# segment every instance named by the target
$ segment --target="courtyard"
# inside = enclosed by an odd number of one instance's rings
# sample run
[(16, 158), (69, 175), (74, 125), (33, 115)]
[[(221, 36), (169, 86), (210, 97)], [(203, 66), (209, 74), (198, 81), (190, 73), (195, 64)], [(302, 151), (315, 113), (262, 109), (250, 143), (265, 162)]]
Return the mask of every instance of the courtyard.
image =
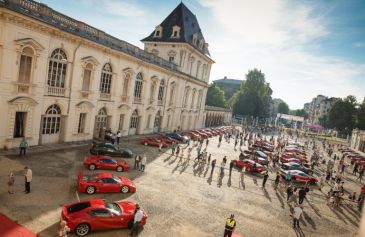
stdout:
[[(238, 172), (235, 168), (229, 177), (228, 165), (231, 159), (237, 159), (240, 151), (234, 149), (234, 144), (225, 142), (218, 148), (218, 137), (210, 139), (207, 149), (208, 154), (212, 154), (212, 159), (217, 159), (217, 164), (211, 177), (211, 165), (198, 169), (194, 164), (195, 148), (192, 152), (192, 158), (189, 165), (179, 162), (180, 158), (171, 155), (171, 150), (158, 151), (157, 147), (147, 147), (139, 144), (138, 140), (123, 141), (121, 146), (130, 148), (137, 154), (147, 153), (147, 165), (144, 173), (133, 169), (134, 159), (125, 159), (131, 166), (131, 170), (120, 174), (133, 180), (138, 190), (135, 194), (95, 194), (91, 196), (76, 191), (78, 172), (93, 173), (83, 167), (82, 162), (89, 149), (88, 146), (77, 148), (30, 154), (25, 157), (11, 156), (0, 156), (0, 182), (5, 184), (10, 169), (15, 169), (15, 195), (7, 194), (6, 185), (0, 186), (0, 212), (43, 237), (54, 236), (58, 229), (62, 204), (94, 198), (104, 198), (110, 200), (131, 200), (139, 203), (148, 215), (147, 224), (139, 236), (164, 237), (222, 236), (226, 218), (233, 213), (237, 222), (236, 233), (247, 237), (258, 236), (355, 236), (360, 222), (360, 214), (355, 207), (351, 208), (344, 205), (335, 209), (329, 208), (325, 195), (330, 188), (327, 184), (320, 192), (315, 184), (311, 186), (311, 190), (304, 203), (304, 213), (302, 217), (300, 229), (293, 229), (290, 214), (290, 207), (286, 204), (286, 190), (275, 192), (272, 185), (276, 170), (270, 166), (269, 178), (265, 189), (261, 187), (262, 175), (246, 173), (243, 183)], [(33, 171), (32, 192), (27, 195), (23, 193), (23, 178), (22, 174), (24, 166), (30, 167)], [(130, 235), (128, 230), (95, 231), (87, 236), (96, 237), (113, 236), (122, 237)], [(350, 174), (345, 175), (346, 189), (357, 191), (360, 186)], [(219, 164), (225, 155), (228, 160), (223, 178), (218, 180)], [(186, 145), (181, 145), (184, 151), (186, 156)], [(317, 178), (321, 170), (316, 169)]]

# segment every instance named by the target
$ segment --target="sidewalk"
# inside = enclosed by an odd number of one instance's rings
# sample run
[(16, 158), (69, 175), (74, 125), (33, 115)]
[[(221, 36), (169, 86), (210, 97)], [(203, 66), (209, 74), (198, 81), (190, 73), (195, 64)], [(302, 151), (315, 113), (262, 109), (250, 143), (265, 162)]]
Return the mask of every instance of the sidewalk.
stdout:
[[(34, 146), (30, 146), (27, 150), (27, 154), (30, 153), (38, 153), (42, 152), (59, 150), (66, 149), (70, 149), (87, 146), (91, 146), (91, 145), (93, 141), (100, 142), (105, 142), (102, 140), (84, 140), (86, 141), (68, 142), (51, 144), (47, 144)], [(123, 146), (123, 144), (129, 143), (133, 141), (136, 141), (143, 137), (155, 136), (157, 134), (146, 134), (142, 135), (135, 135), (122, 137), (119, 145)], [(10, 148), (12, 149), (5, 150), (1, 149), (0, 152), (0, 156), (9, 155), (18, 155), (19, 153), (19, 148)]]

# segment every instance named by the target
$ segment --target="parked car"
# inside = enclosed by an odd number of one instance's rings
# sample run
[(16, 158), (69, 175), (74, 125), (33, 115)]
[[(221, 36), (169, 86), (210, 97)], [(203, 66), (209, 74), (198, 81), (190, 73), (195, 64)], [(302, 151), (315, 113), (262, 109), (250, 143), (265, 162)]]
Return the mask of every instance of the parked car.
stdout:
[[(85, 200), (78, 202), (64, 205), (62, 209), (61, 218), (62, 220), (66, 221), (67, 225), (71, 230), (73, 232), (79, 236), (86, 236), (90, 231), (110, 229), (131, 228), (133, 224), (134, 215), (136, 208), (136, 203), (128, 201), (111, 202), (103, 199), (93, 199), (91, 200)], [(147, 215), (143, 210), (144, 217), (142, 218), (141, 225), (145, 225), (147, 220)]]
[(172, 138), (177, 140), (183, 143), (187, 143), (189, 140), (189, 138), (185, 136), (181, 136), (180, 134), (172, 132), (168, 133), (165, 134), (165, 135)]
[(167, 144), (172, 144), (174, 142), (177, 144), (181, 142), (177, 140), (170, 137), (166, 136), (162, 134), (159, 134), (155, 137), (160, 140), (161, 140)]
[(301, 158), (289, 158), (281, 157), (280, 160), (282, 163), (294, 162), (296, 163), (305, 164), (309, 162), (305, 159)]
[(160, 143), (162, 143), (162, 147), (165, 148), (169, 146), (164, 142), (163, 141), (153, 137), (143, 137), (145, 138), (141, 138), (140, 143), (146, 146), (148, 145), (150, 146), (154, 146), (159, 147)]
[(302, 171), (298, 170), (288, 170), (280, 169), (280, 174), (285, 178), (287, 173), (289, 172), (291, 175), (291, 176), (292, 181), (301, 182), (307, 182), (313, 184), (317, 183), (318, 181), (317, 179), (312, 176), (311, 176), (307, 174)]
[(268, 159), (263, 158), (255, 156), (253, 156), (249, 159), (252, 160), (262, 165), (268, 165), (269, 163)]
[(193, 131), (200, 135), (201, 138), (206, 139), (209, 137), (207, 134), (199, 130), (195, 130)]
[(246, 171), (258, 172), (262, 172), (262, 171), (266, 170), (266, 168), (260, 164), (252, 160), (247, 159), (245, 160), (233, 160), (233, 165), (238, 168), (246, 168)]
[(191, 131), (184, 131), (180, 133), (182, 134), (180, 135), (190, 137), (191, 139), (196, 140), (200, 139), (200, 135), (198, 133)]
[(88, 175), (84, 175), (81, 171), (78, 176), (78, 192), (84, 192), (88, 194), (101, 193), (116, 193), (114, 192), (128, 193), (128, 192), (132, 193), (136, 192), (136, 188), (131, 180), (122, 176), (116, 176), (109, 173), (103, 173)]
[(106, 155), (114, 157), (120, 157), (129, 158), (133, 157), (133, 152), (128, 148), (118, 148), (112, 144), (110, 143), (104, 143), (97, 145), (93, 146), (90, 150), (90, 153), (94, 155)]
[(281, 167), (285, 170), (299, 170), (304, 172), (310, 175), (313, 175), (313, 171), (308, 167), (304, 167), (306, 166), (300, 164), (300, 163), (293, 162), (289, 162), (287, 163), (283, 163)]
[(122, 160), (116, 160), (108, 156), (92, 155), (86, 155), (83, 162), (84, 166), (90, 170), (100, 169), (113, 170), (120, 172), (129, 170), (129, 166), (126, 161)]

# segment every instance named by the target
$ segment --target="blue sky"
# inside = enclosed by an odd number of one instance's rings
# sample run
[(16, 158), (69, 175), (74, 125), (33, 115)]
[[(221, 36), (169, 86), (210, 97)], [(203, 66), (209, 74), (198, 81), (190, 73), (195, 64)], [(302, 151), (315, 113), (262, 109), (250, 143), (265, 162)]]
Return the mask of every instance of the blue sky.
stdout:
[[(243, 79), (249, 69), (258, 68), (263, 71), (274, 92), (273, 97), (282, 99), (288, 103), (291, 109), (302, 108), (304, 103), (309, 101), (318, 94), (340, 97), (344, 97), (350, 94), (354, 95), (361, 101), (365, 95), (365, 0), (335, 0), (331, 1), (321, 0), (298, 0), (294, 1), (282, 0), (185, 0), (184, 2), (192, 12), (196, 14), (206, 40), (209, 44), (211, 54), (216, 63), (212, 66), (211, 81), (225, 77)], [(150, 34), (153, 30), (180, 2), (175, 0), (81, 0), (77, 1), (67, 0), (41, 0), (41, 2), (56, 10), (93, 26), (142, 48), (141, 39)]]

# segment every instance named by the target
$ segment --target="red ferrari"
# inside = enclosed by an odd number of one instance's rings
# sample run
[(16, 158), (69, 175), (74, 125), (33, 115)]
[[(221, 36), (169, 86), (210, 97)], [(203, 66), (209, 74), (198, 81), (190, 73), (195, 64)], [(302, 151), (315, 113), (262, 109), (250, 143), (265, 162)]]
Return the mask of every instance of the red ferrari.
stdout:
[(180, 133), (182, 134), (180, 135), (189, 137), (194, 140), (200, 139), (200, 135), (199, 134), (192, 131), (185, 131)]
[(94, 155), (87, 155), (84, 159), (83, 163), (85, 167), (89, 169), (90, 170), (100, 169), (115, 170), (119, 172), (126, 171), (130, 168), (126, 161), (122, 160), (116, 160), (108, 156)]
[(283, 163), (293, 162), (298, 163), (308, 163), (308, 161), (306, 159), (302, 158), (291, 158), (281, 157), (280, 160)]
[(157, 135), (156, 137), (157, 139), (162, 141), (167, 144), (173, 144), (171, 143), (175, 142), (175, 144), (179, 144), (181, 142), (177, 140), (167, 136), (161, 135)]
[(281, 169), (280, 172), (281, 176), (285, 178), (287, 173), (289, 173), (291, 174), (291, 178), (293, 181), (300, 182), (308, 182), (314, 184), (318, 182), (318, 180), (312, 176), (309, 175), (302, 171), (298, 170), (287, 170)]
[[(64, 205), (62, 210), (61, 217), (62, 220), (66, 221), (67, 225), (71, 230), (73, 232), (79, 236), (86, 236), (90, 231), (110, 229), (131, 228), (136, 208), (136, 204), (130, 201), (110, 202), (103, 199), (94, 199), (92, 200), (87, 200), (71, 204)], [(146, 225), (147, 215), (143, 210), (144, 217), (142, 217), (141, 226)]]
[(261, 172), (265, 170), (266, 168), (260, 164), (252, 160), (233, 160), (233, 165), (238, 168), (242, 168), (245, 167), (246, 169), (246, 171), (259, 172)]
[(85, 192), (90, 195), (96, 193), (113, 193), (117, 192), (126, 193), (130, 192), (132, 193), (136, 192), (136, 188), (131, 180), (122, 176), (116, 176), (109, 173), (104, 173), (89, 175), (85, 175), (81, 172), (78, 177), (78, 192)]
[(148, 137), (144, 137), (143, 139), (142, 137), (140, 143), (146, 146), (148, 145), (150, 146), (154, 146), (159, 147), (159, 146), (162, 141), (162, 147), (164, 148), (168, 147), (168, 144), (167, 144), (161, 140), (157, 139), (158, 138)]

